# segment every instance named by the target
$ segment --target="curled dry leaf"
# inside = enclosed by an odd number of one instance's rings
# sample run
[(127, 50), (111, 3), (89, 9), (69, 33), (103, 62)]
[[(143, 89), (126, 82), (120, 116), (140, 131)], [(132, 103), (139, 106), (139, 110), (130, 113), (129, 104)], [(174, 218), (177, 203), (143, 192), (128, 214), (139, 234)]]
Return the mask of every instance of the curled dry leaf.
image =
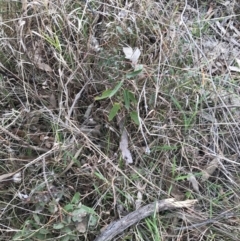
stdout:
[(49, 1), (50, 0), (43, 0), (43, 3), (46, 8), (48, 7)]
[(76, 224), (76, 228), (79, 233), (85, 233), (87, 229), (87, 224), (83, 222), (79, 222)]
[(87, 107), (86, 113), (85, 111), (84, 117), (85, 119), (89, 119), (91, 113), (94, 105), (93, 103), (91, 104)]
[(240, 68), (240, 59), (237, 58), (235, 59), (237, 63), (239, 68)]
[(199, 192), (199, 186), (198, 181), (197, 181), (195, 176), (191, 173), (188, 177), (188, 181), (191, 182), (192, 186), (194, 190), (194, 191)]
[(43, 139), (45, 140), (44, 143), (45, 147), (49, 149), (51, 149), (53, 147), (55, 139), (53, 137), (49, 137), (47, 136)]
[(51, 143), (48, 141), (47, 141), (43, 144), (45, 144), (46, 148), (51, 149), (52, 147), (52, 143)]
[(240, 68), (233, 66), (229, 66), (229, 70), (235, 72), (240, 72)]
[(206, 181), (210, 178), (213, 173), (218, 167), (219, 163), (218, 165), (218, 161), (217, 158), (215, 158), (207, 165), (206, 165), (202, 172), (202, 181)]
[(47, 72), (52, 72), (53, 71), (51, 67), (47, 64), (43, 63), (40, 61), (36, 62), (35, 63), (38, 68)]
[(45, 134), (44, 136), (43, 134), (39, 136), (40, 141), (44, 141), (45, 139)]
[(22, 11), (25, 12), (26, 12), (27, 8), (28, 1), (26, 0), (21, 0), (22, 6)]
[[(51, 72), (53, 71), (51, 67), (47, 64), (42, 61), (44, 61), (42, 57), (42, 53), (43, 47), (42, 43), (40, 41), (36, 41), (34, 42), (33, 42), (31, 47), (28, 48), (28, 55), (30, 59), (32, 59), (37, 68), (43, 70), (47, 72)], [(32, 31), (32, 33), (40, 37), (43, 37), (34, 31)]]
[(17, 192), (17, 196), (22, 200), (26, 200), (26, 199), (30, 197), (26, 194), (22, 194), (24, 193)]
[(13, 178), (11, 177), (17, 174), (16, 172), (11, 172), (13, 173), (9, 173), (0, 175), (0, 183), (2, 181), (6, 181)]
[(52, 93), (49, 98), (50, 103), (50, 107), (54, 109), (57, 108), (57, 101), (55, 95)]
[(98, 52), (100, 49), (99, 43), (97, 39), (93, 36), (91, 36), (90, 41), (90, 47), (93, 51)]
[(135, 205), (136, 209), (140, 208), (142, 204), (143, 194), (146, 187), (146, 183), (143, 185), (142, 186), (140, 182), (138, 182), (137, 185), (138, 192), (137, 193), (137, 200), (135, 201)]
[(236, 58), (235, 60), (238, 66), (239, 67), (233, 66), (229, 66), (229, 70), (235, 72), (240, 72), (240, 59)]
[(118, 17), (121, 18), (125, 18), (128, 14), (126, 10), (122, 9), (118, 14)]
[(12, 178), (14, 183), (21, 183), (22, 179), (21, 176), (21, 172), (18, 172), (12, 176), (14, 177)]
[(120, 148), (122, 152), (123, 159), (125, 160), (127, 164), (129, 164), (133, 163), (133, 161), (131, 153), (128, 148), (128, 139), (126, 130), (124, 129), (121, 136), (120, 147)]
[(139, 209), (141, 206), (142, 202), (142, 198), (143, 196), (141, 192), (139, 191), (138, 190), (137, 196), (137, 200), (135, 202), (136, 209)]
[(134, 66), (137, 64), (139, 58), (141, 53), (139, 49), (139, 48), (132, 49), (131, 47), (123, 47), (123, 51), (125, 55), (125, 58), (130, 60)]

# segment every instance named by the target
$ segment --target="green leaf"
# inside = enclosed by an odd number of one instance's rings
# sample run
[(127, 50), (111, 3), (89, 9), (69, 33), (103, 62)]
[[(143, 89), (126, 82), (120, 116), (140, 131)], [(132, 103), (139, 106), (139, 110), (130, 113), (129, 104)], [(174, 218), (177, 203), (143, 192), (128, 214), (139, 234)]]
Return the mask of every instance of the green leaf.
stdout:
[(55, 229), (61, 229), (65, 226), (64, 225), (63, 223), (56, 223), (58, 224), (54, 224), (53, 227)]
[(124, 100), (126, 109), (129, 110), (130, 106), (130, 105), (129, 91), (128, 90), (124, 90), (123, 93)]
[(70, 235), (66, 235), (59, 240), (61, 241), (69, 241), (71, 236)]
[(119, 103), (114, 103), (114, 104), (111, 110), (110, 109), (109, 117), (108, 118), (110, 122), (117, 114), (117, 113), (121, 107)]
[(87, 212), (84, 208), (81, 207), (84, 205), (81, 204), (80, 208), (75, 209), (72, 213), (72, 216), (77, 216), (81, 215), (82, 216), (86, 216)]
[(135, 77), (141, 73), (143, 69), (142, 67), (130, 73), (126, 74), (126, 78), (130, 79), (131, 78)]
[(123, 93), (124, 100), (126, 109), (129, 110), (130, 106), (131, 101), (132, 102), (136, 104), (137, 102), (133, 93), (128, 90), (124, 90)]
[(95, 100), (100, 100), (105, 99), (109, 97), (110, 97), (112, 90), (110, 89), (106, 90), (101, 94), (103, 95), (96, 97), (95, 96)]
[(131, 103), (132, 101), (135, 105), (137, 103), (137, 99), (136, 101), (134, 94), (131, 92), (129, 92), (129, 98)]
[(78, 204), (80, 201), (80, 193), (78, 192), (76, 192), (73, 197), (71, 201), (72, 204)]
[(95, 97), (95, 100), (100, 100), (113, 97), (121, 87), (123, 83), (123, 81), (120, 82), (116, 85), (114, 89), (106, 90), (103, 92), (101, 96), (97, 97)]
[(57, 212), (58, 210), (58, 206), (55, 200), (51, 201), (48, 205), (48, 209), (51, 214), (53, 214)]
[(13, 240), (20, 240), (20, 238), (22, 238), (24, 234), (22, 231), (18, 231), (13, 237)]
[(39, 216), (37, 214), (33, 214), (33, 217), (36, 223), (39, 224), (41, 223), (40, 220)]
[(134, 71), (143, 70), (143, 65), (139, 64), (137, 66), (136, 64)]
[(34, 239), (36, 240), (40, 240), (38, 241), (43, 240), (43, 241), (46, 240), (46, 235), (44, 234), (42, 234), (38, 232), (37, 231), (34, 235)]
[(123, 31), (121, 27), (117, 26), (116, 27), (117, 31), (122, 35), (123, 35)]
[(73, 210), (75, 205), (72, 204), (68, 204), (64, 206), (64, 210), (68, 212)]
[(81, 205), (81, 209), (88, 213), (89, 214), (97, 215), (95, 211), (93, 211), (95, 210), (87, 206), (83, 205)]
[(85, 217), (87, 215), (87, 211), (85, 209), (81, 208), (79, 209), (77, 209), (72, 212), (72, 219), (75, 223), (76, 221), (81, 222), (84, 216)]
[(39, 230), (39, 233), (46, 235), (47, 234), (51, 232), (47, 229), (43, 228), (42, 228)]
[(181, 177), (181, 175), (176, 177), (175, 179), (174, 177), (174, 180), (179, 181), (184, 180), (189, 178), (190, 174), (186, 175), (182, 175)]
[(98, 217), (94, 215), (90, 215), (89, 224), (89, 226), (94, 227), (96, 226), (98, 221)]
[(140, 123), (139, 122), (138, 113), (135, 111), (131, 112), (130, 115), (131, 119), (135, 122), (135, 124), (139, 125)]
[(108, 179), (105, 178), (101, 173), (95, 172), (94, 171), (95, 176), (96, 176), (101, 180), (102, 180), (107, 183), (108, 183)]
[(180, 147), (176, 146), (172, 145), (174, 146), (165, 145), (161, 145), (163, 146), (156, 146), (152, 148), (152, 150), (157, 151), (162, 150), (160, 151), (165, 151), (176, 150)]
[(123, 81), (122, 81), (117, 84), (119, 85), (115, 85), (117, 86), (113, 89), (111, 94), (110, 97), (114, 96), (121, 87), (123, 83)]
[(81, 216), (73, 216), (72, 219), (73, 222), (82, 222), (83, 221), (83, 217)]
[(72, 216), (70, 215), (66, 215), (64, 219), (64, 222), (68, 224), (71, 224), (72, 222)]
[(60, 231), (66, 234), (71, 234), (72, 232), (72, 230), (67, 226), (66, 226)]

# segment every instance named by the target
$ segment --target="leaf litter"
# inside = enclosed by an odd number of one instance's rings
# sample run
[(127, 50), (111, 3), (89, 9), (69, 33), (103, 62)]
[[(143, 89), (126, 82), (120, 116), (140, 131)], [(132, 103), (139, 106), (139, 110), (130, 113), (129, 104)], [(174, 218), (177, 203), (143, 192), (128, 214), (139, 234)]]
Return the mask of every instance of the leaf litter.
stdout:
[(121, 149), (123, 159), (126, 161), (126, 164), (131, 164), (133, 163), (133, 159), (130, 151), (128, 148), (128, 138), (127, 133), (125, 129), (124, 128), (121, 136), (120, 145), (120, 151)]
[(202, 181), (204, 182), (208, 180), (218, 167), (219, 166), (218, 159), (216, 158), (214, 158), (209, 164), (205, 166), (202, 172)]

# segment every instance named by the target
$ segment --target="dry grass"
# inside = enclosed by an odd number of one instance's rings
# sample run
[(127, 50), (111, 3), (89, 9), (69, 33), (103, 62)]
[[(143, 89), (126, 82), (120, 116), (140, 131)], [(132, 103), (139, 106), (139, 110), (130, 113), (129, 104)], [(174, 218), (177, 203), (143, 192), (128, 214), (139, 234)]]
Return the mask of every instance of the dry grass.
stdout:
[[(138, 207), (159, 200), (172, 197), (179, 201), (197, 198), (198, 202), (191, 208), (155, 214), (124, 231), (116, 240), (240, 240), (239, 231), (240, 164), (239, 157), (240, 134), (239, 130), (240, 102), (239, 92), (240, 48), (240, 11), (237, 1), (217, 1), (213, 5), (203, 1), (194, 1), (186, 4), (182, 1), (156, 1), (150, 0), (124, 1), (119, 0), (89, 1), (58, 0), (54, 1), (22, 1), (0, 1), (0, 101), (0, 141), (1, 145), (0, 156), (1, 163), (0, 170), (0, 240), (94, 240), (109, 223), (126, 215)], [(130, 61), (124, 57), (123, 47), (138, 47), (141, 52), (138, 62), (144, 69), (135, 73)], [(129, 165), (122, 159), (119, 146), (123, 129), (128, 132), (129, 148), (135, 163)], [(96, 100), (104, 91), (115, 88), (122, 81), (123, 83), (117, 93), (110, 98)], [(109, 115), (114, 104), (121, 108), (110, 122)], [(132, 97), (128, 105), (126, 101), (129, 92)]]

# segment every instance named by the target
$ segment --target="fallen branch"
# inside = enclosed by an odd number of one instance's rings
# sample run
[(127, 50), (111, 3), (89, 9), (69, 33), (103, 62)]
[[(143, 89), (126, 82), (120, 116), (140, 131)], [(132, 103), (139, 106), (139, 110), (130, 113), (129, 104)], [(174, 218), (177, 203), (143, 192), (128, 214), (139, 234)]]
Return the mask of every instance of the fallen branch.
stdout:
[(143, 219), (152, 215), (156, 212), (158, 212), (166, 210), (170, 210), (178, 208), (183, 208), (190, 207), (198, 201), (196, 200), (176, 201), (175, 199), (171, 198), (170, 199), (166, 199), (158, 201), (155, 202), (144, 206), (132, 212), (121, 219), (117, 221), (111, 222), (108, 226), (94, 241), (110, 241), (116, 236), (121, 233), (128, 228)]

